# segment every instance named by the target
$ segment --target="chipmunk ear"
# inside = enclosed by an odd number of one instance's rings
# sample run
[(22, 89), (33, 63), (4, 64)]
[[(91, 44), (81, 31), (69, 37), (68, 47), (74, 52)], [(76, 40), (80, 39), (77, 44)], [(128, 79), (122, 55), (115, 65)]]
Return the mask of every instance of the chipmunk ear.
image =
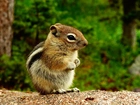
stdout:
[(57, 27), (58, 26), (52, 25), (50, 28), (51, 33), (55, 36), (58, 37), (59, 35)]

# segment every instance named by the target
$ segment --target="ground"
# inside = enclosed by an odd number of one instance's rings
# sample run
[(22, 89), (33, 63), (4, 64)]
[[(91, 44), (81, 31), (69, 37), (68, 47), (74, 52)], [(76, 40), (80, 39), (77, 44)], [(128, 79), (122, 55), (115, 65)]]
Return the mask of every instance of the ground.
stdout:
[(62, 94), (54, 94), (40, 95), (39, 93), (35, 92), (26, 92), (12, 91), (4, 89), (0, 90), (0, 105), (140, 105), (140, 92), (122, 91), (118, 91), (114, 92), (106, 91), (94, 90), (82, 92), (77, 92)]

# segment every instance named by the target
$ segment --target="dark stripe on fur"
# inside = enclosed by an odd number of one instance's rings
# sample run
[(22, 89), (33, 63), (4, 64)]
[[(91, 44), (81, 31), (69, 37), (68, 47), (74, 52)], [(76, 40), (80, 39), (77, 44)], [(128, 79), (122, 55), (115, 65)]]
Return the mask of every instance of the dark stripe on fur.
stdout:
[(45, 41), (41, 42), (35, 46), (33, 50), (31, 51), (29, 55), (30, 55), (39, 48), (42, 47), (43, 47), (43, 46), (45, 42), (43, 42)]
[[(27, 66), (28, 66), (29, 70), (30, 68), (35, 61), (39, 59), (40, 59), (40, 58), (42, 54), (42, 52), (43, 51), (39, 52), (32, 57)], [(40, 42), (39, 44), (35, 46), (33, 50), (31, 51), (30, 55), (39, 48), (42, 47), (43, 47), (44, 43), (45, 42)]]
[(29, 62), (28, 67), (30, 70), (30, 68), (35, 61), (39, 59), (40, 59), (40, 58), (42, 54), (42, 52), (40, 52), (38, 53), (32, 57), (30, 61)]

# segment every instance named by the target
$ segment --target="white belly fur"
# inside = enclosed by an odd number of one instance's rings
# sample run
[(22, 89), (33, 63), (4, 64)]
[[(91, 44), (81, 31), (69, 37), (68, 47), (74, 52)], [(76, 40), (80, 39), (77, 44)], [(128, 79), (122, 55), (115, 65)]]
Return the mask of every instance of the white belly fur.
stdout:
[(68, 89), (72, 84), (72, 83), (74, 76), (75, 73), (74, 70), (68, 71), (60, 71), (58, 72), (54, 71), (56, 72), (51, 71), (44, 65), (43, 64), (41, 60), (36, 60), (38, 61), (35, 61), (31, 67), (29, 72), (32, 72), (30, 73), (34, 84), (38, 85), (38, 87), (44, 91), (49, 92), (53, 91), (55, 89)]

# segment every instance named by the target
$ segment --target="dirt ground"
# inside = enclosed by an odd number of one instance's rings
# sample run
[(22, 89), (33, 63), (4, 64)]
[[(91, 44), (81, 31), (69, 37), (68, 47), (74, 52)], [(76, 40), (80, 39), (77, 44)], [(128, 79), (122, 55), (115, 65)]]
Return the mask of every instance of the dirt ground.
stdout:
[(0, 105), (140, 105), (140, 92), (121, 91), (114, 92), (104, 91), (97, 90), (81, 92), (77, 92), (62, 94), (54, 94), (40, 95), (39, 93), (35, 92), (26, 92), (12, 91), (4, 89), (3, 89), (1, 90), (0, 91)]

